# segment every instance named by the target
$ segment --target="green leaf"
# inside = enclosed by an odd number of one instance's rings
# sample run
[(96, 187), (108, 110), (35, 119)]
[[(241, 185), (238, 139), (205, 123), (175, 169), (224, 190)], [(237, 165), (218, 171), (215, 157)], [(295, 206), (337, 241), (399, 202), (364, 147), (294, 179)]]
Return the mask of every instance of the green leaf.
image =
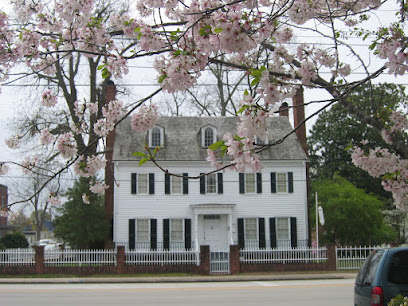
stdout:
[(101, 70), (107, 65), (105, 64), (101, 65), (100, 65), (96, 68), (99, 70)]
[(260, 81), (260, 77), (255, 77), (251, 82), (251, 86), (253, 86), (257, 85)]
[(103, 68), (102, 71), (102, 78), (104, 78), (104, 79), (109, 77), (111, 75), (107, 68)]
[(221, 147), (223, 144), (224, 146), (224, 141), (222, 140), (219, 141), (209, 146), (208, 148), (214, 151)]
[(249, 91), (247, 89), (244, 91), (244, 95), (247, 96), (249, 95)]
[(162, 83), (167, 77), (167, 74), (165, 74), (161, 75), (158, 79), (158, 83)]
[(143, 157), (147, 157), (147, 155), (145, 153), (141, 152), (135, 152), (131, 154), (131, 155)]
[(214, 33), (218, 34), (222, 32), (224, 30), (221, 28), (217, 27), (215, 28), (214, 29)]
[(145, 163), (150, 159), (148, 158), (144, 158), (139, 161), (139, 166), (143, 165)]
[(143, 27), (138, 27), (134, 29), (134, 32), (140, 32), (142, 28)]

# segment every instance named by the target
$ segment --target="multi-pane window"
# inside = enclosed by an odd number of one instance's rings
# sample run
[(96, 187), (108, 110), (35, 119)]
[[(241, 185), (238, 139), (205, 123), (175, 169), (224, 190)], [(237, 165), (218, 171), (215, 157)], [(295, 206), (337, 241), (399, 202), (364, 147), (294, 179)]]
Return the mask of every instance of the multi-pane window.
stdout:
[(136, 222), (136, 241), (139, 242), (148, 242), (150, 241), (149, 234), (149, 219), (137, 219)]
[(177, 194), (183, 193), (182, 192), (182, 177), (172, 176), (171, 177), (171, 192)]
[(276, 222), (277, 240), (290, 240), (290, 233), (289, 218), (278, 218), (277, 217)]
[(276, 182), (277, 192), (287, 192), (287, 173), (277, 173), (276, 176), (277, 181)]
[(217, 191), (217, 177), (216, 173), (212, 173), (212, 174), (207, 175), (207, 188), (206, 192), (209, 193), (216, 193)]
[(171, 219), (170, 222), (170, 241), (173, 242), (183, 242), (184, 237), (183, 228), (183, 219)]
[(138, 174), (137, 179), (137, 189), (139, 194), (147, 194), (148, 192), (148, 174)]
[(245, 230), (245, 240), (256, 240), (258, 239), (257, 226), (257, 219), (255, 218), (247, 218), (243, 221), (245, 221), (245, 226), (244, 224)]
[(255, 193), (256, 191), (256, 174), (254, 173), (246, 173), (245, 176), (245, 192), (248, 193)]
[(156, 127), (154, 127), (151, 131), (151, 147), (156, 147), (161, 146), (162, 142), (161, 141), (161, 132), (160, 128)]
[(214, 127), (206, 127), (202, 132), (202, 146), (206, 148), (213, 144), (216, 140), (216, 131)]

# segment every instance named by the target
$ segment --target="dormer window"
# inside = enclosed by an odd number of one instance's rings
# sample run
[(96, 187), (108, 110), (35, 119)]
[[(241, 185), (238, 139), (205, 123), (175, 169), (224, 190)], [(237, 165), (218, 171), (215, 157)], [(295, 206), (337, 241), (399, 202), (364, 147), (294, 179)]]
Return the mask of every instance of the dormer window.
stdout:
[(156, 126), (149, 130), (149, 147), (152, 148), (159, 147), (163, 145), (163, 139), (164, 137), (163, 128)]
[(209, 126), (202, 128), (202, 146), (205, 148), (209, 147), (211, 145), (216, 142), (216, 131), (215, 127)]
[(265, 140), (263, 140), (259, 137), (255, 135), (255, 137), (254, 141), (256, 146), (257, 146), (267, 145), (269, 142), (267, 137)]

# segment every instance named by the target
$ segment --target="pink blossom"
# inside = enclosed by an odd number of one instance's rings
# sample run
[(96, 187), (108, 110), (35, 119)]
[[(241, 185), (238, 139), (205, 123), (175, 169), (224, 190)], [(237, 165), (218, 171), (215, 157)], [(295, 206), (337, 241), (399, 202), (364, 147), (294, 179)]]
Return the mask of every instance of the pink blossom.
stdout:
[(144, 132), (148, 130), (153, 128), (155, 126), (159, 116), (158, 111), (158, 107), (155, 105), (145, 106), (147, 105), (142, 105), (135, 114), (132, 115), (131, 121), (131, 125), (132, 129), (138, 132)]
[(35, 155), (37, 156), (26, 156), (21, 163), (22, 170), (24, 174), (30, 174), (32, 171), (38, 164), (40, 160), (39, 156)]
[(44, 129), (41, 131), (41, 135), (40, 140), (41, 144), (46, 145), (50, 144), (54, 139), (55, 138), (54, 135), (51, 134), (48, 129)]
[(77, 146), (72, 132), (67, 132), (69, 133), (62, 134), (58, 136), (57, 141), (57, 147), (62, 157), (68, 159), (74, 157), (77, 152)]
[(0, 175), (6, 175), (9, 171), (10, 170), (8, 165), (7, 165), (4, 163), (0, 163)]
[(99, 171), (105, 167), (106, 165), (106, 159), (100, 155), (96, 156), (92, 156), (84, 158), (82, 155), (74, 164), (74, 169), (75, 173), (85, 178), (92, 177)]
[(105, 184), (100, 182), (96, 182), (90, 187), (90, 191), (96, 194), (102, 194), (106, 191), (105, 190), (109, 188), (110, 187)]
[(51, 93), (51, 90), (45, 90), (42, 95), (42, 99), (41, 101), (42, 105), (48, 107), (52, 107), (56, 105), (57, 103), (57, 97)]
[(84, 194), (82, 195), (82, 199), (84, 203), (89, 205), (90, 204), (90, 200), (88, 195)]
[(123, 103), (117, 100), (114, 100), (109, 102), (108, 106), (102, 108), (102, 113), (104, 117), (100, 119), (95, 123), (94, 127), (94, 131), (97, 135), (102, 136), (107, 136), (110, 131), (113, 131), (116, 123), (121, 119), (124, 114)]
[(15, 149), (19, 147), (20, 143), (22, 137), (19, 135), (14, 135), (11, 137), (6, 139), (5, 142), (7, 146), (11, 149)]
[(55, 206), (59, 206), (61, 204), (61, 200), (60, 199), (55, 193), (51, 193), (48, 198), (47, 201), (50, 205)]

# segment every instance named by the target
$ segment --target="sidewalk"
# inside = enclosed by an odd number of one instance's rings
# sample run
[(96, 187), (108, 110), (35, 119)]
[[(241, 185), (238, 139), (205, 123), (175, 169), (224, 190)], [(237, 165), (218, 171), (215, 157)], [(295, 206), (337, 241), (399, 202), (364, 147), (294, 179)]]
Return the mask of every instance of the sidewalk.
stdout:
[(31, 278), (27, 277), (17, 278), (0, 278), (0, 284), (62, 284), (95, 283), (169, 283), (202, 282), (226, 282), (249, 281), (266, 281), (289, 280), (335, 279), (355, 279), (357, 274), (356, 273), (336, 272), (331, 273), (310, 273), (300, 274), (289, 273), (267, 274), (253, 274), (231, 275), (220, 275), (202, 276), (198, 275), (188, 276), (163, 276), (157, 277), (153, 276), (149, 277), (100, 277), (82, 277), (50, 278)]

